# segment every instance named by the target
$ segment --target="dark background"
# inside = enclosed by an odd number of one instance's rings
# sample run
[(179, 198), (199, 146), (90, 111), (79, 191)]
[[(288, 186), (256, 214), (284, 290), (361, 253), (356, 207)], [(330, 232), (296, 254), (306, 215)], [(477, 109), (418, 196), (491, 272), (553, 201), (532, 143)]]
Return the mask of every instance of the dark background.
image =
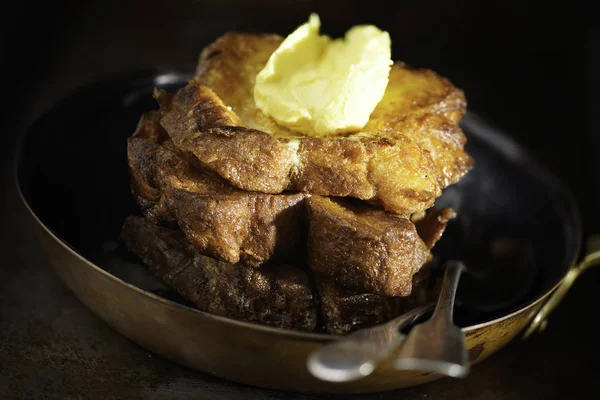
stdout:
[[(77, 87), (111, 75), (166, 64), (194, 64), (202, 47), (229, 30), (289, 33), (313, 11), (320, 13), (324, 32), (336, 37), (356, 23), (372, 23), (391, 33), (394, 58), (419, 67), (432, 68), (465, 90), (470, 108), (512, 136), (571, 186), (581, 207), (586, 234), (600, 231), (600, 214), (595, 210), (600, 201), (600, 134), (595, 120), (598, 114), (600, 30), (591, 6), (582, 1), (557, 2), (553, 7), (546, 2), (509, 0), (500, 2), (423, 0), (385, 2), (363, 1), (197, 1), (126, 0), (94, 2), (17, 2), (11, 11), (2, 13), (0, 28), (0, 58), (4, 99), (0, 117), (0, 156), (3, 175), (0, 200), (1, 220), (0, 241), (5, 258), (0, 269), (0, 360), (0, 396), (19, 393), (60, 395), (62, 389), (77, 386), (78, 369), (92, 367), (53, 369), (51, 365), (62, 353), (45, 350), (45, 357), (35, 350), (67, 334), (78, 340), (71, 321), (64, 319), (59, 330), (47, 315), (68, 308), (88, 324), (104, 344), (119, 340), (93, 317), (74, 300), (54, 305), (51, 312), (21, 294), (28, 277), (35, 273), (25, 268), (35, 262), (47, 270), (43, 257), (31, 255), (39, 251), (21, 217), (25, 217), (14, 193), (9, 167), (15, 138), (39, 115)], [(424, 393), (446, 393), (447, 398), (459, 395), (466, 398), (547, 397), (563, 395), (594, 386), (584, 383), (600, 371), (591, 365), (594, 337), (585, 326), (591, 322), (581, 316), (594, 315), (598, 305), (599, 273), (594, 270), (583, 283), (577, 283), (562, 307), (556, 312), (554, 328), (533, 340), (512, 345), (504, 354), (493, 357), (465, 386), (453, 382), (430, 385), (410, 392), (416, 398)], [(52, 272), (40, 272), (49, 285), (32, 289), (49, 296), (67, 296)], [(58, 371), (52, 379), (34, 378), (43, 367)], [(510, 379), (491, 381), (489, 376), (504, 375), (509, 367), (514, 369)], [(225, 385), (225, 393), (250, 392), (237, 386)], [(103, 386), (89, 378), (91, 387), (112, 388), (109, 377)], [(220, 381), (208, 380), (217, 388)]]

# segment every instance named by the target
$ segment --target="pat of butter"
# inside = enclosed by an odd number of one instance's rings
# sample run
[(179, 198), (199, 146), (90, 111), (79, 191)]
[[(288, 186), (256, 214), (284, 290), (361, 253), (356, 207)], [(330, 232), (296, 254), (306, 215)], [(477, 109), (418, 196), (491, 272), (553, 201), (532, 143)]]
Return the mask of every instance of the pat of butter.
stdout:
[(319, 15), (311, 14), (308, 22), (299, 27), (283, 41), (271, 56), (266, 65), (257, 75), (254, 91), (255, 103), (262, 112), (272, 117), (276, 122), (306, 135), (319, 136), (360, 129), (366, 125), (372, 112), (383, 96), (387, 86), (391, 64), (391, 41), (388, 33), (370, 25), (359, 25), (352, 28), (345, 34), (345, 38), (332, 40), (329, 36), (319, 35), (320, 23)]

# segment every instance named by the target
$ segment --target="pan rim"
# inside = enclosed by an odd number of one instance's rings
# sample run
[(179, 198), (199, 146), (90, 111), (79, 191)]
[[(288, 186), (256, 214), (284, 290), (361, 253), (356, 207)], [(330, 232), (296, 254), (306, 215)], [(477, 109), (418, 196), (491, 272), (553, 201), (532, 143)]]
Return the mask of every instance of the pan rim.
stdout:
[[(104, 270), (81, 254), (44, 224), (32, 208), (25, 196), (19, 174), (26, 139), (40, 122), (51, 115), (58, 107), (79, 94), (118, 80), (125, 82), (129, 79), (142, 80), (146, 77), (157, 83), (163, 77), (171, 83), (174, 76), (189, 77), (189, 69), (170, 66), (163, 66), (152, 69), (136, 71), (104, 78), (80, 87), (62, 98), (35, 119), (17, 138), (13, 154), (13, 177), (19, 198), (37, 224), (56, 242), (64, 249), (94, 271), (115, 282), (168, 307), (194, 313), (201, 317), (238, 327), (252, 330), (269, 335), (280, 335), (298, 340), (309, 341), (328, 341), (337, 340), (343, 336), (320, 333), (297, 331), (242, 321), (209, 313), (162, 297), (131, 284)], [(503, 156), (523, 160), (533, 174), (547, 186), (555, 188), (563, 197), (572, 216), (575, 229), (573, 250), (567, 252), (562, 264), (567, 266), (565, 272), (555, 284), (519, 308), (499, 317), (472, 325), (461, 327), (462, 331), (466, 333), (499, 323), (525, 312), (543, 301), (561, 285), (568, 272), (576, 263), (580, 256), (583, 233), (580, 209), (570, 188), (561, 180), (542, 165), (525, 149), (501, 130), (496, 128), (472, 111), (468, 111), (461, 123), (471, 124), (471, 132), (500, 148), (500, 152)], [(484, 134), (476, 130), (483, 127), (490, 133)]]

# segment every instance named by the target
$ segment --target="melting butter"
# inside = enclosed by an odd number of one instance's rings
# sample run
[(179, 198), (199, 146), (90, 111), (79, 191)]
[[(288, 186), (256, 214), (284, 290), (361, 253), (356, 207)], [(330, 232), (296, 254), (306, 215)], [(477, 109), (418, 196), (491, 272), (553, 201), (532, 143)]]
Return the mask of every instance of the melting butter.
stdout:
[(372, 25), (358, 25), (347, 31), (344, 38), (334, 39), (319, 33), (321, 23), (317, 14), (311, 14), (308, 22), (300, 26), (284, 40), (271, 56), (266, 65), (257, 75), (254, 91), (254, 97), (257, 107), (280, 124), (304, 134), (312, 136), (322, 136), (361, 129), (366, 125), (372, 112), (383, 96), (387, 86), (391, 64), (391, 41), (388, 33)]

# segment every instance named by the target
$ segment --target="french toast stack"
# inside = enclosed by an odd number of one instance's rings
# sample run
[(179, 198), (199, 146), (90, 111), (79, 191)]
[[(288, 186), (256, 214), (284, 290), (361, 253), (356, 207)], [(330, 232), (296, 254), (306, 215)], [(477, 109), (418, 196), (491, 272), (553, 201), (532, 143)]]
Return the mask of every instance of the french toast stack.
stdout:
[(386, 93), (362, 131), (323, 137), (307, 137), (277, 124), (256, 107), (252, 96), (255, 77), (284, 38), (274, 35), (226, 34), (202, 51), (195, 77), (176, 93), (154, 90), (159, 109), (143, 115), (127, 146), (132, 190), (144, 217), (131, 216), (126, 219), (121, 236), (129, 249), (140, 257), (153, 273), (200, 309), (220, 316), (289, 329), (341, 334), (389, 320), (433, 296), (427, 286), (430, 251), (455, 213), (449, 209), (436, 210), (431, 208), (445, 187), (457, 182), (470, 168), (473, 160), (464, 150), (466, 139), (458, 124), (467, 109), (463, 92), (432, 71), (412, 69), (398, 62), (392, 66)]

